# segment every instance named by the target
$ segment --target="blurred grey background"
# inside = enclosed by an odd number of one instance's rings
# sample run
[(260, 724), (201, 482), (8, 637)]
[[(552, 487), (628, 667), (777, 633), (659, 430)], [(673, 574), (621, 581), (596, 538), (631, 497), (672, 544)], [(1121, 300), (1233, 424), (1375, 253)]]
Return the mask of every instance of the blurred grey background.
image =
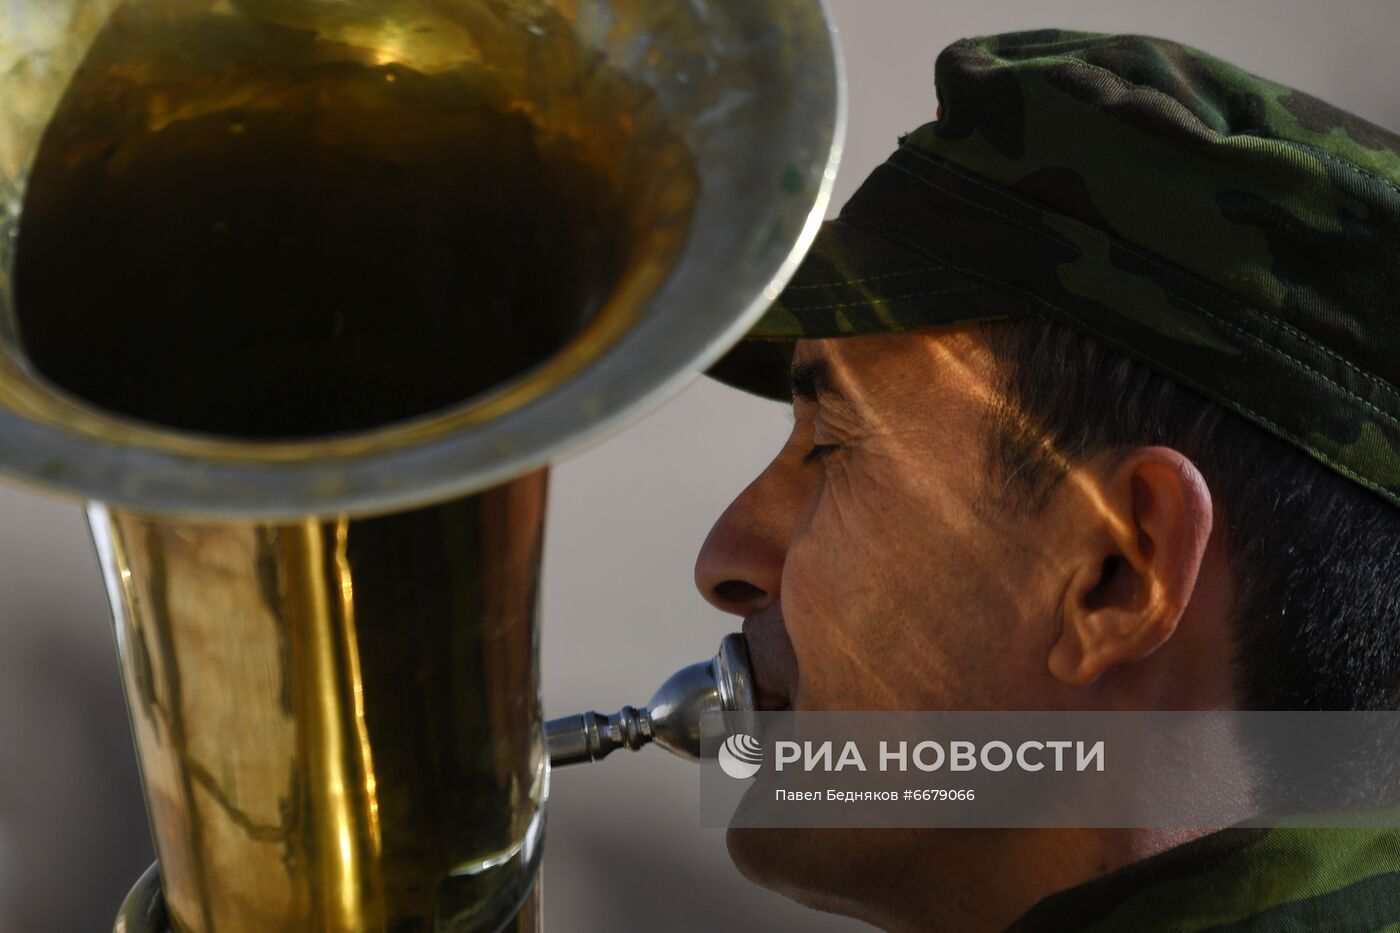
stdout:
[[(0, 485), (0, 933), (107, 931), (120, 898), (152, 858), (102, 587), (79, 508)], [(693, 559), (714, 518), (775, 453), (789, 426), (783, 409), (702, 380), (650, 417), (555, 469), (544, 582), (543, 684), (547, 715), (641, 703), (673, 668), (708, 657), (734, 623), (706, 605), (691, 584)], [(897, 135), (933, 118), (932, 60), (940, 48), (962, 36), (1049, 26), (1160, 35), (1194, 44), (1276, 80), (1294, 85), (1393, 129), (1400, 128), (1400, 3), (1391, 0), (948, 0), (829, 0), (845, 55), (850, 93), (850, 129), (833, 208), (894, 148)], [(546, 918), (549, 930), (580, 933), (800, 930), (815, 933), (869, 929), (859, 924), (804, 910), (747, 884), (727, 861), (721, 832), (699, 829), (697, 779), (691, 768), (655, 750), (638, 755), (619, 753), (598, 765), (555, 773), (545, 863)]]

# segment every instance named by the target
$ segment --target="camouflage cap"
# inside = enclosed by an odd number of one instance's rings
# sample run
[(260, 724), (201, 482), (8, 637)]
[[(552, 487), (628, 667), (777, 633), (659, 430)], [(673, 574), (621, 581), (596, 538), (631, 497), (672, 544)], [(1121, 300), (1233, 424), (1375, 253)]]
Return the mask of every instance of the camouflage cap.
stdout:
[(906, 330), (933, 324), (1031, 316), (1048, 316), (1140, 361), (1287, 440), (1336, 471), (1400, 504), (1400, 137), (1303, 93), (1252, 75), (1192, 48), (1159, 39), (1044, 30), (962, 40), (943, 51), (935, 64), (939, 109), (934, 120), (900, 139), (899, 149), (866, 180), (835, 221), (827, 221), (798, 273), (748, 338), (710, 371), (721, 380), (765, 395), (784, 397), (792, 340)]

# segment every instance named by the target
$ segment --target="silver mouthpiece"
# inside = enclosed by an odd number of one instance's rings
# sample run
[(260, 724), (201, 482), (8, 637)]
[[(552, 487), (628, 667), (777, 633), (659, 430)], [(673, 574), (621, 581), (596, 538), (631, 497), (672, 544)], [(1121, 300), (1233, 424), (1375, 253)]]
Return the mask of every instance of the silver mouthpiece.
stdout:
[(637, 750), (651, 742), (685, 759), (698, 760), (701, 756), (702, 723), (707, 715), (725, 712), (752, 712), (755, 706), (750, 658), (743, 634), (733, 632), (723, 638), (715, 658), (682, 668), (665, 681), (642, 710), (628, 705), (609, 717), (592, 711), (551, 720), (545, 726), (551, 764), (555, 767), (599, 760), (618, 748)]

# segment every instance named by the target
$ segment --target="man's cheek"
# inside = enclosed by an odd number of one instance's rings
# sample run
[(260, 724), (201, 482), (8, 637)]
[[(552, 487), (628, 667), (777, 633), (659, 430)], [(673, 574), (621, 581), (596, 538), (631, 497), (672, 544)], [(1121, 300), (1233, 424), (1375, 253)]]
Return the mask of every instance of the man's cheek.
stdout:
[(853, 673), (862, 660), (860, 634), (866, 614), (856, 598), (845, 586), (853, 577), (837, 565), (812, 578), (807, 585), (794, 589), (791, 603), (784, 592), (784, 617), (797, 666), (797, 692), (792, 699), (796, 708), (816, 709), (848, 707), (857, 679)]
[(820, 709), (824, 680), (817, 652), (829, 640), (837, 622), (832, 616), (843, 602), (839, 587), (839, 575), (828, 560), (829, 555), (820, 548), (795, 546), (789, 549), (784, 565), (781, 593), (784, 622), (796, 661), (798, 677), (798, 695), (793, 697), (794, 705)]
[(893, 555), (875, 499), (863, 493), (862, 485), (845, 481), (852, 475), (833, 469), (800, 534), (793, 539), (786, 556), (781, 591), (784, 617), (797, 661), (802, 702), (809, 707), (836, 705), (851, 699), (853, 672), (868, 664), (868, 646), (880, 640), (881, 605), (889, 603), (885, 587), (890, 575), (889, 561)]
[(781, 592), (785, 618), (800, 612), (804, 614), (828, 604), (838, 595), (845, 568), (851, 559), (847, 549), (849, 542), (836, 526), (830, 513), (830, 493), (823, 490), (820, 499), (809, 512), (804, 526), (791, 540), (784, 560)]
[(826, 605), (797, 607), (788, 620), (788, 631), (797, 666), (797, 690), (792, 698), (795, 709), (851, 709), (878, 708), (880, 704), (870, 705), (884, 690), (881, 665), (870, 650), (871, 640), (861, 633), (866, 630), (860, 621), (868, 615), (863, 609), (837, 597)]

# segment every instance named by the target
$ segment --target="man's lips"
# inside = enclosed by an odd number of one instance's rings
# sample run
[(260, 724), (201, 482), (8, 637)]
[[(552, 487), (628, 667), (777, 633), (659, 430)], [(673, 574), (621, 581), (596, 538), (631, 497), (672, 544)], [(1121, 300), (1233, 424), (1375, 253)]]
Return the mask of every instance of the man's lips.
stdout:
[(749, 650), (752, 665), (757, 709), (765, 711), (790, 709), (797, 687), (797, 662), (781, 614), (766, 612), (745, 619), (742, 628)]

